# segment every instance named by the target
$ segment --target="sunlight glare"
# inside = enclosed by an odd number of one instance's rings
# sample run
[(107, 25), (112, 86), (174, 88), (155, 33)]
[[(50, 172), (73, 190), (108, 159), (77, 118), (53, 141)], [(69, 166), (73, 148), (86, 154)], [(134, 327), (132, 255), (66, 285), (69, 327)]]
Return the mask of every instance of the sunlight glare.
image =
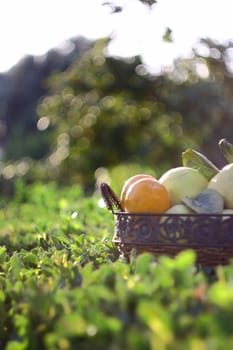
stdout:
[(101, 198), (98, 200), (98, 204), (99, 208), (105, 208), (106, 206), (106, 205), (103, 198)]
[[(114, 56), (123, 57), (142, 56), (144, 64), (158, 72), (160, 66), (166, 66), (172, 64), (173, 60), (179, 56), (186, 57), (191, 54), (191, 49), (200, 38), (207, 37), (226, 42), (232, 38), (231, 2), (224, 0), (220, 3), (209, 0), (204, 1), (200, 0), (191, 1), (181, 0), (165, 0), (157, 2), (150, 10), (139, 1), (133, 0), (115, 2), (123, 6), (123, 11), (115, 14), (111, 13), (109, 6), (103, 6), (104, 0), (71, 0), (67, 1), (61, 0), (40, 1), (24, 0), (19, 1), (9, 0), (1, 2), (0, 41), (1, 54), (0, 59), (0, 73), (10, 68), (26, 55), (30, 54), (35, 56), (43, 55), (52, 48), (68, 51), (72, 49), (71, 42), (67, 47), (65, 42), (71, 38), (82, 36), (90, 40), (96, 40), (102, 37), (111, 36), (112, 40), (108, 48), (107, 53)], [(167, 27), (172, 29), (173, 43), (162, 42), (162, 37)], [(225, 19), (219, 25), (221, 18)]]

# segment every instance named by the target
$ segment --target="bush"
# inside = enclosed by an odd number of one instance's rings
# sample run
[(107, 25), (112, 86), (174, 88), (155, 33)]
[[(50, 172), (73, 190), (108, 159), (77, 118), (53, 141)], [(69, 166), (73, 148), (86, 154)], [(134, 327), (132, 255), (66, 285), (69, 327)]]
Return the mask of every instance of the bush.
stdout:
[(81, 189), (77, 185), (60, 191), (55, 184), (42, 185), (38, 184), (28, 187), (18, 182), (14, 201), (6, 201), (2, 199), (0, 213), (1, 218), (0, 235), (0, 264), (1, 268), (0, 281), (0, 347), (9, 350), (45, 350), (104, 349), (153, 349), (194, 349), (198, 348), (219, 349), (229, 349), (233, 346), (232, 333), (233, 316), (232, 309), (233, 292), (232, 287), (232, 277), (233, 265), (217, 268), (215, 278), (210, 278), (207, 268), (198, 269), (195, 263), (195, 254), (191, 251), (184, 251), (174, 259), (164, 256), (157, 258), (147, 253), (137, 256), (132, 252), (130, 264), (121, 258), (111, 242), (113, 228), (113, 219), (111, 214), (99, 205), (100, 196), (84, 197)]

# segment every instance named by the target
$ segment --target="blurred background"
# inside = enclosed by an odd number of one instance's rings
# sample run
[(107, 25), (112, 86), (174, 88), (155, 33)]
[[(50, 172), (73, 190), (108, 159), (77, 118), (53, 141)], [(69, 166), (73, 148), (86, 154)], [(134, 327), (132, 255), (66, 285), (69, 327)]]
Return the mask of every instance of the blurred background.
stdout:
[(66, 0), (54, 1), (10, 0), (0, 4), (1, 15), (0, 32), (1, 53), (0, 58), (0, 187), (1, 193), (12, 194), (16, 182), (55, 181), (60, 185), (81, 184), (87, 193), (93, 193), (101, 181), (113, 184), (118, 193), (124, 180), (130, 176), (140, 172), (147, 172), (158, 177), (169, 168), (182, 165), (181, 153), (188, 148), (193, 148), (202, 152), (220, 168), (226, 163), (218, 147), (219, 139), (226, 138), (233, 143), (233, 40), (230, 1), (218, 1), (152, 0), (99, 1), (91, 0)]

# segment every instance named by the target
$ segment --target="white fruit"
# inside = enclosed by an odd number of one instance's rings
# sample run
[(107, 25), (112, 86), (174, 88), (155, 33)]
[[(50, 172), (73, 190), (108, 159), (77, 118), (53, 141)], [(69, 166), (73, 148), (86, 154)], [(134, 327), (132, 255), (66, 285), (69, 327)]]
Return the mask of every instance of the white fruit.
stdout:
[(169, 170), (163, 174), (159, 180), (160, 183), (164, 185), (167, 189), (169, 193), (171, 205), (172, 206), (176, 204), (181, 204), (184, 197), (188, 197), (193, 198), (197, 197), (198, 194), (207, 187), (208, 183), (207, 179), (197, 170), (189, 167), (177, 167)]
[(191, 214), (194, 212), (185, 205), (183, 204), (177, 204), (173, 206), (168, 209), (165, 213), (166, 214)]
[(233, 209), (225, 209), (222, 211), (223, 219), (224, 220), (229, 219), (233, 217)]
[[(166, 225), (166, 221), (170, 222), (170, 218), (165, 214), (178, 214), (179, 220), (183, 220), (181, 221), (180, 222), (180, 227), (182, 227), (181, 223), (186, 221), (189, 217), (189, 220), (193, 220), (193, 218), (188, 216), (185, 216), (185, 214), (193, 214), (193, 211), (183, 204), (176, 204), (168, 209), (164, 214), (164, 215), (161, 219), (161, 223), (166, 226), (162, 228), (161, 235), (161, 241), (164, 242), (169, 241), (169, 237), (170, 235), (168, 233), (168, 238), (166, 238), (167, 235), (166, 230), (170, 227)], [(183, 229), (180, 233), (180, 229), (176, 231), (172, 231), (172, 235), (173, 239), (175, 238), (178, 243), (183, 243), (181, 244), (187, 243), (187, 239), (183, 237)], [(174, 217), (172, 220), (176, 220)]]
[(212, 178), (209, 183), (208, 188), (214, 189), (219, 192), (222, 196), (224, 200), (224, 205), (225, 209), (233, 209), (233, 164), (231, 163), (222, 168), (219, 173)]

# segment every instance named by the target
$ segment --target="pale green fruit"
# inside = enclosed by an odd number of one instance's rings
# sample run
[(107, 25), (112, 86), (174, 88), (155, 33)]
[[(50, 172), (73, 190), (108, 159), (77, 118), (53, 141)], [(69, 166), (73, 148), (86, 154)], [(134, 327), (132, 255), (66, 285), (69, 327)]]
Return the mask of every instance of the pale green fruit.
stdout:
[(185, 205), (183, 204), (177, 204), (173, 206), (168, 209), (165, 213), (166, 214), (191, 214), (194, 212)]
[(219, 192), (222, 196), (224, 200), (224, 205), (225, 209), (233, 209), (233, 163), (231, 163), (222, 168), (218, 174), (216, 175), (209, 181), (208, 188), (214, 189)]
[(233, 209), (225, 209), (222, 211), (222, 214), (226, 215), (224, 214), (228, 214), (232, 215), (233, 213)]
[[(233, 214), (233, 209), (225, 209), (222, 211), (223, 219), (224, 220), (229, 219)], [(228, 213), (229, 215), (230, 216), (227, 215)]]
[[(184, 215), (187, 214), (193, 214), (193, 211), (183, 204), (176, 204), (168, 209), (164, 214), (164, 215), (161, 219), (161, 223), (165, 224), (167, 220), (169, 220), (171, 219), (167, 217), (166, 214), (179, 214), (179, 218), (180, 218), (184, 221), (189, 217)], [(183, 244), (187, 243), (187, 239), (186, 239), (181, 235), (179, 231), (174, 231), (176, 232), (172, 232), (172, 236), (175, 237), (176, 237), (177, 243)], [(166, 242), (168, 243), (169, 241), (169, 237), (167, 240), (166, 237), (165, 228), (161, 233), (161, 242), (165, 243)]]
[(177, 204), (181, 204), (184, 197), (195, 198), (200, 192), (206, 188), (208, 184), (208, 180), (197, 170), (189, 167), (177, 167), (169, 170), (163, 174), (159, 180), (160, 183), (164, 185), (167, 189), (169, 193), (171, 206)]

